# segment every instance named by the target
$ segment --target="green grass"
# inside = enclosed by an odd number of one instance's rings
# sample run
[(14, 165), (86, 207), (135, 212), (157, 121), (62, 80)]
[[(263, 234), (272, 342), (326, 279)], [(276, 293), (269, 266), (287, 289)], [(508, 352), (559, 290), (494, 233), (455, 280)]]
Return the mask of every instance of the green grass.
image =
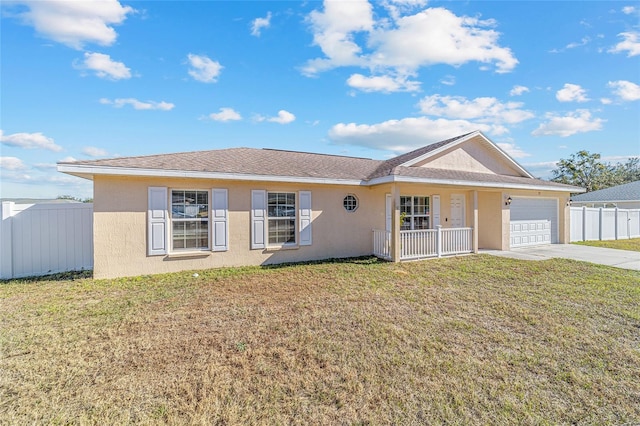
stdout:
[(483, 255), (399, 264), (385, 263), (369, 259), (262, 268), (236, 268), (182, 273), (111, 280), (76, 279), (4, 282), (0, 287), (0, 423), (5, 424), (418, 424), (627, 424), (640, 422), (640, 273), (567, 260), (529, 262)]
[(617, 249), (623, 250), (640, 252), (640, 238), (635, 238), (633, 239), (607, 240), (605, 241), (592, 241), (574, 242), (573, 244), (598, 247)]

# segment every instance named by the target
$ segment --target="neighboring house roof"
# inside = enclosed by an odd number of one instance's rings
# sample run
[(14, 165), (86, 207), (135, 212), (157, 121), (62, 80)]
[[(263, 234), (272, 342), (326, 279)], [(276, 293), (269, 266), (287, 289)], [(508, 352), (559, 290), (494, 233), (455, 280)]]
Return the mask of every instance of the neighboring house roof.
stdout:
[(637, 181), (612, 187), (582, 194), (572, 197), (574, 202), (608, 202), (631, 201), (640, 201), (640, 180)]
[(72, 203), (80, 203), (82, 202), (77, 200), (63, 199), (48, 199), (26, 198), (0, 198), (0, 202), (12, 202), (16, 204), (49, 204)]
[[(362, 158), (269, 149), (239, 148), (93, 160), (58, 163), (58, 171), (90, 179), (95, 175), (125, 175), (271, 181), (371, 185), (396, 181), (435, 183), (452, 185), (457, 184), (486, 187), (530, 188), (561, 191), (582, 192), (581, 188), (535, 179), (525, 170), (479, 132), (474, 132), (438, 142), (385, 161)], [(523, 177), (446, 170), (412, 166), (417, 160), (422, 161), (431, 154), (467, 140), (478, 135), (505, 158), (512, 167), (521, 173)]]

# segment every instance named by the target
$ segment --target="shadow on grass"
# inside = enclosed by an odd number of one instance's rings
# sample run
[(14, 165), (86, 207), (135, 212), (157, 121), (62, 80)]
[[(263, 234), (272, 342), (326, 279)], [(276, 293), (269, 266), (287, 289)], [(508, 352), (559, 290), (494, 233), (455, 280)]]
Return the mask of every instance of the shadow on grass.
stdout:
[(50, 281), (70, 281), (82, 279), (93, 278), (93, 270), (82, 270), (80, 271), (70, 271), (40, 276), (34, 276), (18, 278), (14, 278), (6, 280), (0, 280), (0, 285), (11, 283), (26, 283)]
[(335, 258), (296, 262), (291, 262), (261, 265), (260, 267), (266, 269), (276, 269), (294, 266), (312, 265), (333, 264), (356, 264), (363, 265), (383, 263), (387, 263), (387, 261), (378, 258), (374, 256), (363, 256), (359, 257)]

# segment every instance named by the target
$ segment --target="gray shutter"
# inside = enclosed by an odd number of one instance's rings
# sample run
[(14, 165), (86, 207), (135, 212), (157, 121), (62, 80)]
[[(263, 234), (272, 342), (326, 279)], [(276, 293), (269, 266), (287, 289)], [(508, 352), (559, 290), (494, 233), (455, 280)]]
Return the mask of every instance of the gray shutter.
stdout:
[(267, 216), (266, 218), (267, 196), (267, 192), (264, 190), (252, 190), (251, 195), (251, 200), (252, 204), (251, 209), (251, 249), (263, 249), (267, 247), (265, 242), (266, 236)]
[(167, 209), (168, 203), (168, 191), (166, 187), (149, 187), (148, 190), (148, 255), (151, 256), (167, 254), (167, 239), (168, 213)]
[(312, 219), (311, 196), (311, 191), (299, 191), (299, 214), (300, 218), (299, 223), (300, 240), (299, 245), (312, 245)]
[(212, 191), (212, 226), (212, 251), (224, 251), (228, 250), (228, 193), (227, 189), (214, 189)]

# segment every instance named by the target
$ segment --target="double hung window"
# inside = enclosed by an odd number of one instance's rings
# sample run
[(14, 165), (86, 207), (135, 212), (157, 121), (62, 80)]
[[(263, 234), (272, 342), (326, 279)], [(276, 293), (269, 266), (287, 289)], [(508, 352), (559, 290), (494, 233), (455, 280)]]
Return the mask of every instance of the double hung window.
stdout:
[(273, 245), (296, 244), (296, 220), (297, 216), (296, 199), (296, 194), (287, 192), (268, 192), (267, 197), (268, 235), (268, 244)]
[(430, 220), (429, 197), (423, 196), (400, 196), (400, 209), (402, 221), (401, 226), (401, 230), (411, 230), (430, 229)]
[(196, 190), (171, 190), (171, 248), (176, 251), (187, 250), (205, 250), (209, 248), (209, 192)]

